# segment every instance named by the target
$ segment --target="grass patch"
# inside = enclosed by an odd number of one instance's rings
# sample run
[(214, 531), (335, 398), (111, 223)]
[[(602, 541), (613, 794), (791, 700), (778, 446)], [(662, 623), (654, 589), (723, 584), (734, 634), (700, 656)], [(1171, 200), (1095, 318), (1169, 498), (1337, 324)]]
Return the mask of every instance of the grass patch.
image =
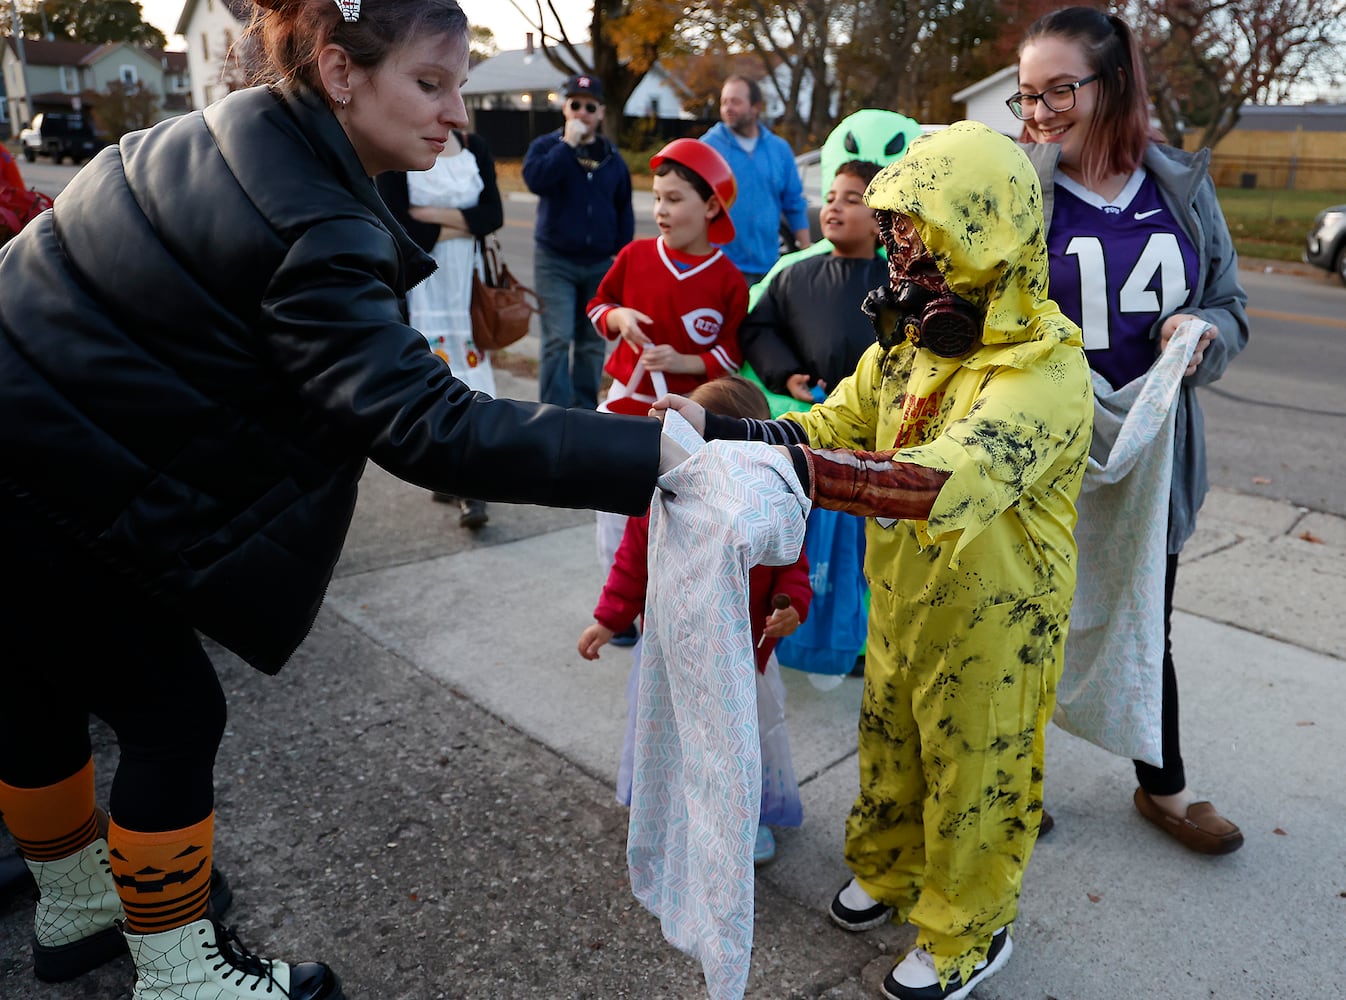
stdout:
[(1305, 238), (1314, 218), (1328, 206), (1346, 203), (1346, 191), (1299, 191), (1220, 188), (1218, 195), (1238, 253), (1242, 256), (1295, 261), (1301, 260)]

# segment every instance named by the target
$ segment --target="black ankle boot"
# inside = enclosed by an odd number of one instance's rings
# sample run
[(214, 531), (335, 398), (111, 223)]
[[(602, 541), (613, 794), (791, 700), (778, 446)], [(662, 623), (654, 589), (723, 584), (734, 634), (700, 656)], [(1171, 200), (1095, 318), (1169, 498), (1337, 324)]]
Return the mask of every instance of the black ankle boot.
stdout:
[(477, 529), (488, 523), (489, 517), (486, 511), (486, 504), (479, 500), (465, 499), (460, 502), (460, 526), (472, 529)]

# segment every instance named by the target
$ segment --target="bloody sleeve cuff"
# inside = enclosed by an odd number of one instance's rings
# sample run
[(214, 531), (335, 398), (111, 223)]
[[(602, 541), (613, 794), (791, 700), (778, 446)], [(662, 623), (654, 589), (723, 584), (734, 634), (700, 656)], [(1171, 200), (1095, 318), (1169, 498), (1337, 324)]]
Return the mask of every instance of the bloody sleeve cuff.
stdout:
[(920, 520), (927, 518), (949, 473), (910, 463), (892, 461), (895, 452), (867, 452), (844, 450), (823, 450), (795, 446), (790, 451), (801, 452), (809, 467), (808, 480), (801, 476), (801, 483), (807, 482), (813, 502), (824, 509), (836, 510), (860, 516)]

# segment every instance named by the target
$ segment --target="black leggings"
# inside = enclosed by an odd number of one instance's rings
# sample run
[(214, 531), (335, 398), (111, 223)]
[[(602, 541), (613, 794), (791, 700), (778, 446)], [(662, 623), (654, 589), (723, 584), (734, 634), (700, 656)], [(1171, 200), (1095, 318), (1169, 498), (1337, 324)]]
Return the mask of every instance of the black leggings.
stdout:
[(1180, 745), (1179, 722), (1179, 698), (1171, 644), (1171, 624), (1174, 589), (1179, 556), (1172, 554), (1167, 557), (1163, 619), (1164, 647), (1162, 666), (1162, 750), (1163, 768), (1158, 768), (1139, 760), (1133, 762), (1139, 784), (1149, 795), (1171, 795), (1182, 791), (1187, 785)]
[(215, 672), (192, 627), (126, 581), (114, 577), (31, 515), (0, 498), (0, 552), (4, 552), (13, 596), (0, 603), (0, 632), (6, 644), (0, 670), (0, 780), (17, 787), (38, 788), (57, 783), (78, 771), (90, 757), (89, 716), (106, 721), (118, 738), (120, 759), (110, 792), (109, 811), (121, 826), (143, 832), (177, 830), (203, 820), (213, 808), (213, 767), (226, 719), (224, 695)]

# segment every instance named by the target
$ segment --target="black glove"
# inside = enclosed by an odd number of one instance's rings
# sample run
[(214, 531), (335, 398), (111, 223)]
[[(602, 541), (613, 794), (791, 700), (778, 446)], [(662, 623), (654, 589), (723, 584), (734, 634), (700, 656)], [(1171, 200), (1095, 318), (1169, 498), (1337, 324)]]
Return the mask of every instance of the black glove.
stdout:
[(861, 304), (861, 310), (869, 319), (874, 328), (878, 342), (887, 351), (905, 340), (905, 334), (902, 329), (902, 312), (899, 307), (895, 295), (887, 283), (868, 292)]

